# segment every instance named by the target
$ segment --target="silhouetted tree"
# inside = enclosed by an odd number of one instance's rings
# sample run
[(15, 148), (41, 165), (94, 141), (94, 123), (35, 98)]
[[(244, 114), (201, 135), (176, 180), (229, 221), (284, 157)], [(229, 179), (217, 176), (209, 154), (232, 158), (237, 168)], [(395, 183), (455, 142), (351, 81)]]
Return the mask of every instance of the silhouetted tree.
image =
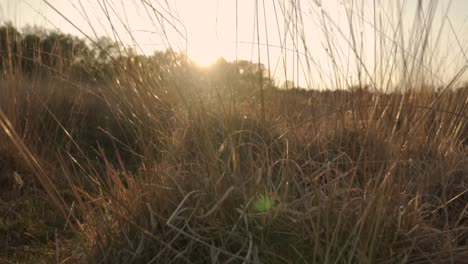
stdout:
[(13, 71), (18, 55), (18, 42), (20, 39), (21, 35), (15, 27), (10, 23), (8, 23), (0, 27), (0, 69), (3, 74), (7, 74), (7, 72)]

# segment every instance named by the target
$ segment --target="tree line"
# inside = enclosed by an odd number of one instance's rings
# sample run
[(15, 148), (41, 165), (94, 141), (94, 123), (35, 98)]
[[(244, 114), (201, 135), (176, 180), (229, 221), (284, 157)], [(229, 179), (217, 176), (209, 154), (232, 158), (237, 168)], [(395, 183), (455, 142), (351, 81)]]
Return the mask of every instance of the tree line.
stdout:
[(228, 62), (221, 58), (208, 68), (202, 68), (195, 65), (183, 54), (169, 50), (163, 51), (156, 51), (151, 56), (139, 55), (132, 49), (123, 46), (107, 37), (101, 37), (91, 41), (58, 31), (46, 30), (42, 28), (27, 26), (20, 31), (9, 22), (0, 26), (0, 75), (4, 76), (19, 73), (29, 76), (40, 76), (44, 77), (62, 75), (75, 80), (86, 81), (99, 81), (114, 75), (120, 71), (134, 71), (138, 68), (144, 68), (147, 77), (149, 73), (157, 82), (162, 83), (181, 81), (181, 79), (194, 78), (208, 85), (212, 85), (221, 89), (252, 90), (260, 84), (269, 88), (276, 87), (274, 79), (268, 76), (268, 69), (262, 64), (253, 63), (249, 61)]

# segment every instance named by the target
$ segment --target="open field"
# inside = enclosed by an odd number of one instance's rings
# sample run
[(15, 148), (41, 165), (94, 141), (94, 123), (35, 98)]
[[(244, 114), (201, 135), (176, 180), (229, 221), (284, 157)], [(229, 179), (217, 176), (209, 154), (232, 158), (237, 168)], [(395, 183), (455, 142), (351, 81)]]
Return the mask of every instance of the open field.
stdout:
[(362, 84), (343, 89), (311, 90), (288, 87), (280, 89), (263, 65), (247, 61), (229, 62), (221, 59), (209, 67), (198, 67), (183, 55), (169, 50), (150, 56), (120, 53), (107, 54), (99, 47), (87, 48), (85, 43), (64, 34), (35, 37), (16, 32), (12, 26), (2, 26), (0, 34), (0, 263), (463, 263), (468, 257), (468, 86), (461, 82), (438, 86), (422, 82), (401, 82), (402, 86), (391, 89)]

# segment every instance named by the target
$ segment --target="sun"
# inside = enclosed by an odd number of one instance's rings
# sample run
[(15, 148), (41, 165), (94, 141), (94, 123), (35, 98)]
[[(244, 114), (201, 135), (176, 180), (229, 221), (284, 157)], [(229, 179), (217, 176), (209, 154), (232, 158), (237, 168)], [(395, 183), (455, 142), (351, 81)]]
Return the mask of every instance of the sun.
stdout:
[(221, 51), (220, 43), (216, 39), (210, 38), (205, 38), (201, 37), (188, 42), (188, 57), (194, 62), (198, 65), (202, 67), (207, 67), (211, 65), (222, 56)]
[(197, 65), (203, 67), (208, 67), (215, 63), (219, 56), (215, 54), (211, 54), (208, 52), (200, 52), (202, 53), (198, 53), (190, 55), (189, 54), (189, 58)]

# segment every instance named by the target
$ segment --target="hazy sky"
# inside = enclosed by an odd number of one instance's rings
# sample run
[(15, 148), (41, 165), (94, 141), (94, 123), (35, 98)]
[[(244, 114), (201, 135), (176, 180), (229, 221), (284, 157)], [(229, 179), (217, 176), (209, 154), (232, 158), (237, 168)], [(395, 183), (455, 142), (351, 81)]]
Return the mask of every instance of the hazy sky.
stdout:
[[(463, 53), (468, 51), (468, 0), (442, 0), (438, 1), (424, 0), (273, 0), (170, 0), (163, 1), (141, 0), (0, 0), (0, 22), (11, 21), (20, 28), (28, 24), (38, 25), (82, 36), (82, 32), (92, 37), (102, 35), (118, 38), (127, 45), (131, 45), (141, 53), (150, 54), (156, 49), (163, 50), (170, 46), (181, 51), (186, 51), (191, 58), (199, 64), (206, 65), (222, 56), (228, 60), (243, 59), (258, 61), (258, 38), (260, 42), (260, 61), (268, 66), (278, 79), (288, 78), (304, 86), (338, 86), (358, 78), (358, 67), (364, 81), (371, 79), (377, 80), (377, 75), (389, 76), (388, 65), (392, 63), (401, 64), (400, 57), (394, 55), (396, 47), (410, 60), (416, 60), (423, 42), (415, 29), (423, 29), (423, 24), (414, 24), (418, 15), (416, 8), (420, 2), (425, 11), (420, 17), (420, 21), (426, 21), (433, 7), (432, 24), (427, 26), (432, 32), (428, 40), (427, 51), (431, 54), (430, 58), (419, 62), (440, 84), (447, 83), (457, 70), (468, 63)], [(395, 34), (403, 27), (403, 35)], [(51, 8), (47, 2), (57, 10)]]

